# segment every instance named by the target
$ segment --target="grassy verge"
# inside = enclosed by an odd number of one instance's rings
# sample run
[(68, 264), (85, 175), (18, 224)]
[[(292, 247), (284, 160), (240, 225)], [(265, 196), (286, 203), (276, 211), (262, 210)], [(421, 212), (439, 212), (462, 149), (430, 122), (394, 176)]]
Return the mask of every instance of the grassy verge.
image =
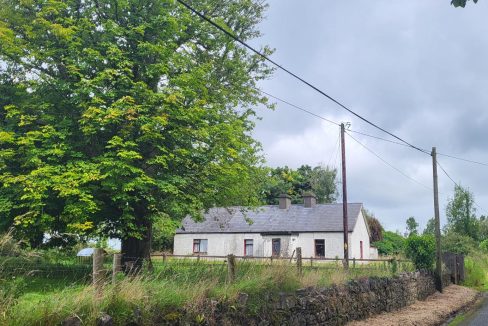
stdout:
[[(236, 280), (231, 284), (227, 282), (227, 267), (223, 261), (208, 262), (180, 259), (174, 259), (166, 262), (154, 261), (154, 271), (137, 277), (126, 277), (120, 274), (115, 285), (107, 283), (100, 295), (95, 295), (95, 289), (82, 281), (74, 281), (67, 278), (46, 278), (26, 275), (14, 277), (19, 286), (5, 292), (0, 299), (0, 324), (13, 325), (53, 325), (58, 324), (68, 317), (77, 315), (87, 325), (95, 324), (95, 320), (104, 312), (115, 318), (115, 324), (123, 324), (131, 321), (138, 316), (148, 325), (156, 318), (167, 320), (176, 319), (180, 316), (182, 309), (194, 312), (197, 316), (209, 298), (221, 301), (234, 301), (241, 292), (249, 295), (249, 306), (252, 311), (257, 311), (264, 303), (265, 293), (274, 293), (284, 291), (293, 291), (301, 287), (316, 286), (324, 286), (345, 282), (349, 280), (374, 276), (379, 277), (392, 276), (392, 271), (381, 264), (360, 265), (346, 273), (338, 266), (333, 263), (304, 266), (303, 275), (298, 276), (294, 265), (287, 262), (269, 264), (242, 261), (237, 264)], [(12, 283), (12, 279), (3, 279), (4, 284)]]
[(480, 291), (488, 291), (488, 255), (479, 253), (471, 254), (465, 258), (465, 280), (463, 285), (470, 287)]

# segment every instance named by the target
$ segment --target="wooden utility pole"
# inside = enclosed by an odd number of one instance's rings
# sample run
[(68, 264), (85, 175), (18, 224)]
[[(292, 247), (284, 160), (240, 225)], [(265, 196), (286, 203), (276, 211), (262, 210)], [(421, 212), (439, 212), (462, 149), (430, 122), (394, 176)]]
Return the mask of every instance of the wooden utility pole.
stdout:
[(349, 265), (348, 242), (348, 221), (347, 198), (347, 191), (346, 172), (346, 168), (345, 145), (345, 128), (344, 123), (341, 123), (341, 140), (342, 162), (342, 177), (343, 199), (343, 229), (344, 251), (344, 269), (348, 269)]
[(436, 289), (440, 292), (442, 292), (442, 271), (441, 248), (440, 218), (439, 208), (438, 187), (437, 160), (436, 155), (436, 147), (432, 147), (432, 154), (431, 152), (433, 167), (433, 177), (434, 199), (435, 223), (436, 250)]

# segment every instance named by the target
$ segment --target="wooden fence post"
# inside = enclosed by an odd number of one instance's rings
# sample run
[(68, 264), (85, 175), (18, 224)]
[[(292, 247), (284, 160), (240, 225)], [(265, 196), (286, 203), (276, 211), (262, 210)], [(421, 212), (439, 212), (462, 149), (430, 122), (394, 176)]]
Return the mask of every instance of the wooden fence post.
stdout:
[(456, 255), (454, 255), (454, 261), (452, 265), (454, 270), (453, 272), (454, 274), (454, 284), (459, 284), (458, 277), (458, 256)]
[(117, 253), (113, 255), (113, 264), (112, 279), (112, 283), (115, 284), (116, 280), (116, 274), (122, 271), (122, 254), (117, 254)]
[(297, 271), (299, 276), (303, 275), (302, 274), (302, 249), (301, 247), (297, 247), (296, 249), (297, 263)]
[(310, 259), (310, 266), (313, 267), (313, 256), (311, 256)]
[(391, 261), (391, 270), (392, 274), (396, 274), (398, 270), (398, 267), (397, 262), (395, 258), (392, 258)]
[(163, 263), (165, 263), (167, 258), (166, 253), (163, 253), (163, 254), (162, 258), (163, 256), (162, 260), (163, 258)]
[(235, 261), (235, 257), (233, 254), (229, 254), (227, 257), (228, 269), (228, 281), (229, 283), (233, 283), (235, 279), (236, 270)]
[(356, 259), (354, 256), (353, 261), (353, 269), (357, 268), (356, 267)]
[(99, 293), (103, 284), (104, 273), (103, 268), (103, 249), (99, 248), (95, 248), (93, 254), (93, 269), (92, 276), (93, 284), (97, 292), (98, 293)]

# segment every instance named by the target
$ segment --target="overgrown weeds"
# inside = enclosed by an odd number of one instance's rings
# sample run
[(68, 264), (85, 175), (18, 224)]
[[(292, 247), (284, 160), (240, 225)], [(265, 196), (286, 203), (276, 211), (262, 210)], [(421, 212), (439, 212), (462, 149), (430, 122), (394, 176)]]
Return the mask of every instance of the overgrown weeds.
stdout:
[(488, 290), (488, 255), (479, 253), (477, 254), (471, 254), (465, 257), (465, 278), (464, 285), (480, 290), (484, 291)]
[[(85, 325), (95, 324), (97, 318), (104, 312), (113, 317), (116, 324), (124, 324), (133, 321), (142, 321), (148, 325), (157, 320), (179, 319), (183, 310), (198, 317), (208, 307), (209, 299), (232, 304), (242, 292), (249, 295), (248, 305), (253, 312), (266, 304), (265, 293), (290, 292), (302, 287), (317, 286), (325, 286), (335, 283), (343, 283), (350, 279), (371, 276), (391, 276), (391, 270), (380, 264), (371, 264), (352, 268), (346, 274), (341, 267), (331, 263), (318, 263), (313, 266), (304, 266), (302, 275), (297, 274), (296, 266), (287, 261), (273, 262), (273, 264), (244, 261), (237, 262), (235, 282), (230, 283), (227, 277), (227, 268), (224, 261), (210, 262), (180, 259), (171, 259), (165, 262), (154, 260), (154, 272), (128, 278), (122, 274), (118, 275), (115, 284), (107, 283), (100, 295), (96, 295), (93, 287), (82, 283), (66, 283), (60, 288), (47, 289), (43, 288), (29, 289), (31, 278), (24, 276), (24, 282), (28, 282), (22, 290), (12, 292), (0, 316), (0, 324), (15, 325), (51, 325), (58, 324), (68, 317), (77, 315)], [(54, 279), (45, 279), (46, 285)]]

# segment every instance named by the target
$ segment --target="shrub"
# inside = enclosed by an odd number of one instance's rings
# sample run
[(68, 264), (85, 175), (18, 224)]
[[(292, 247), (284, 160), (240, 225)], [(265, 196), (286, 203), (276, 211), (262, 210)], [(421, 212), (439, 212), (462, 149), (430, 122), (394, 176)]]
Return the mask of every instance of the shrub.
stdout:
[(435, 238), (430, 235), (411, 235), (406, 239), (405, 244), (405, 253), (407, 258), (411, 259), (417, 269), (431, 269), (435, 258)]
[(442, 252), (451, 252), (453, 253), (467, 255), (471, 253), (476, 252), (477, 244), (471, 237), (464, 235), (451, 231), (450, 231), (444, 236), (443, 236), (441, 244), (442, 244)]
[(400, 235), (396, 233), (389, 231), (383, 231), (383, 240), (374, 242), (373, 245), (377, 247), (379, 254), (384, 255), (397, 255), (402, 253), (405, 239)]
[(463, 285), (475, 288), (479, 290), (486, 290), (485, 285), (488, 284), (487, 275), (485, 270), (488, 266), (488, 258), (484, 255), (476, 255), (472, 256), (465, 257), (465, 279)]
[(481, 241), (479, 245), (479, 247), (482, 251), (486, 253), (487, 251), (488, 253), (488, 239), (484, 239), (486, 240)]

